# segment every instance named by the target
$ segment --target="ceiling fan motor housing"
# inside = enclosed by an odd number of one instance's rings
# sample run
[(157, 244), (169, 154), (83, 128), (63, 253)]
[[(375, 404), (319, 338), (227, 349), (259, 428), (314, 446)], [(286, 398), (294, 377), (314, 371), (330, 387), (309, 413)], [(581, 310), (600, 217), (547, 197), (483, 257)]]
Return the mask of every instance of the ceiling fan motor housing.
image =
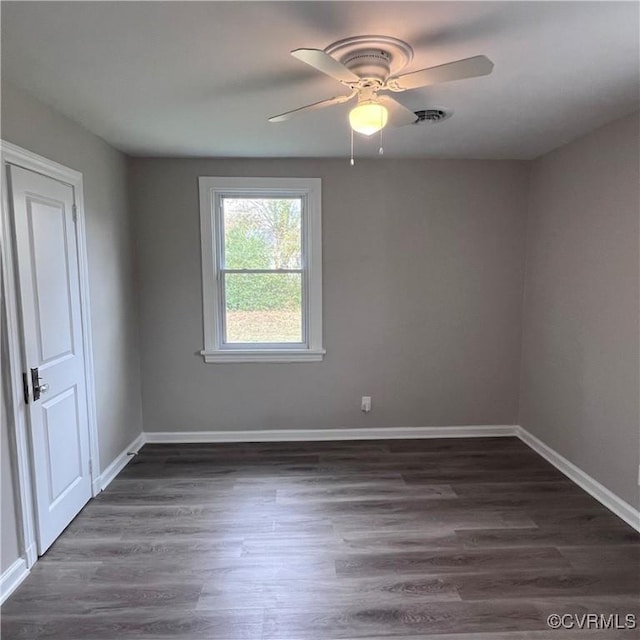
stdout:
[(341, 61), (349, 70), (364, 79), (375, 79), (384, 82), (390, 74), (390, 57), (387, 52), (380, 50), (365, 50), (354, 52)]
[(406, 42), (389, 36), (366, 35), (347, 38), (333, 43), (326, 48), (325, 52), (332, 56), (364, 81), (373, 81), (368, 86), (372, 86), (379, 83), (381, 87), (390, 76), (396, 74), (413, 59), (413, 50)]

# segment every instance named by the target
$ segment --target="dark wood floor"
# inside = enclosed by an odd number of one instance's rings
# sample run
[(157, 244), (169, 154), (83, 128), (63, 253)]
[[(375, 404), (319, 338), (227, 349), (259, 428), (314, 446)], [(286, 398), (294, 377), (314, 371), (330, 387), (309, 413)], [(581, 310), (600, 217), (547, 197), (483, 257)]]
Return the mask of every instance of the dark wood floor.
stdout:
[(401, 441), (200, 445), (147, 445), (101, 496), (90, 502), (2, 607), (2, 639), (33, 638), (68, 640), (180, 639), (325, 640), (356, 638), (478, 640), (638, 638), (637, 631), (549, 631), (545, 620), (550, 613), (635, 614), (640, 621), (640, 538), (635, 532), (514, 437)]

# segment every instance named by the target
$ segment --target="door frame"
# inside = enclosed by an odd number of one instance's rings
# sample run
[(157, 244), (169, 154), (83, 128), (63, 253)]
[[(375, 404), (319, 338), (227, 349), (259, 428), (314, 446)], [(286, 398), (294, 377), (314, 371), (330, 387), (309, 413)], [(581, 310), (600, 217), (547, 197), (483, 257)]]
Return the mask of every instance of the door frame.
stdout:
[(96, 496), (100, 491), (99, 451), (90, 309), (89, 283), (82, 173), (8, 142), (0, 139), (0, 148), (2, 172), (2, 223), (0, 229), (0, 257), (2, 269), (2, 282), (5, 294), (5, 316), (0, 320), (6, 323), (9, 362), (5, 370), (9, 372), (11, 397), (7, 412), (14, 422), (14, 431), (9, 433), (10, 445), (14, 447), (16, 478), (16, 487), (21, 525), (21, 544), (28, 569), (37, 561), (37, 535), (34, 484), (35, 471), (27, 408), (23, 396), (22, 373), (28, 371), (25, 359), (21, 313), (18, 293), (16, 252), (11, 207), (8, 190), (8, 175), (9, 165), (17, 166), (70, 185), (74, 191), (79, 278), (82, 337), (86, 386), (91, 486), (92, 496)]

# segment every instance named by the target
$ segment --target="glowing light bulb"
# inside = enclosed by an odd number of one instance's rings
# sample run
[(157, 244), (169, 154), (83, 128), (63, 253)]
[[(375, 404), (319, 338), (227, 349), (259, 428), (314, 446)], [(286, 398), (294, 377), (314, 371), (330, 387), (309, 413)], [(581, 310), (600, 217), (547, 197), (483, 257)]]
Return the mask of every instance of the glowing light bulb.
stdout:
[(388, 119), (388, 109), (383, 105), (372, 100), (361, 102), (349, 112), (349, 120), (351, 128), (357, 132), (369, 136), (381, 130), (386, 126)]

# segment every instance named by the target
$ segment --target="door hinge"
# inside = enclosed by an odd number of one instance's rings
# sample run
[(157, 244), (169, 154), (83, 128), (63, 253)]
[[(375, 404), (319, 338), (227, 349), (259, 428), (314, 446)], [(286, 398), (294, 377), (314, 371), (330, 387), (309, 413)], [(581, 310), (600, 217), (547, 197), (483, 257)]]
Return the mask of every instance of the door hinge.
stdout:
[(29, 404), (29, 396), (30, 398), (29, 392), (28, 377), (27, 373), (22, 373), (23, 389), (25, 404)]
[(74, 223), (77, 222), (77, 205), (74, 203), (72, 206), (72, 214)]
[(90, 477), (93, 477), (93, 464), (91, 458), (89, 461), (89, 471)]

